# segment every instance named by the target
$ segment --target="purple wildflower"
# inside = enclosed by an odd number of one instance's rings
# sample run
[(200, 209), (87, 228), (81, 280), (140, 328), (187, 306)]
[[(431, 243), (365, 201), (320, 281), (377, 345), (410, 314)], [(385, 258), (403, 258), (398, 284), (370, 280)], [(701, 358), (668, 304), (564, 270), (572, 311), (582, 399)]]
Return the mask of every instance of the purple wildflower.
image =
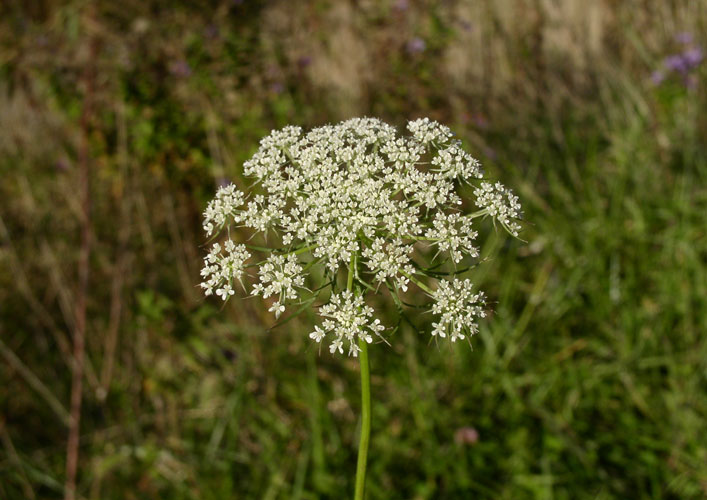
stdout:
[(687, 32), (681, 32), (675, 35), (675, 40), (679, 43), (687, 45), (691, 44), (693, 41), (693, 37), (691, 33)]
[(409, 7), (409, 1), (407, 0), (396, 0), (396, 1), (393, 6), (393, 8), (397, 11), (402, 12), (406, 11)]
[(176, 76), (184, 78), (188, 77), (192, 74), (192, 70), (189, 64), (184, 60), (174, 61), (170, 66), (170, 72)]
[(454, 436), (454, 439), (457, 444), (468, 445), (473, 445), (477, 443), (479, 439), (479, 433), (475, 428), (471, 427), (462, 427), (457, 429)]
[[(659, 85), (668, 77), (668, 73), (673, 72), (679, 73), (686, 87), (691, 89), (696, 87), (696, 78), (689, 73), (701, 64), (704, 58), (704, 53), (701, 47), (697, 46), (692, 46), (679, 53), (670, 55), (664, 59), (663, 64), (666, 70), (657, 70), (652, 73), (650, 77), (652, 84)], [(686, 34), (682, 34), (680, 40), (686, 43), (692, 40)]]
[(308, 56), (302, 56), (297, 59), (297, 65), (302, 69), (308, 67), (312, 62), (312, 57), (307, 55)]
[(687, 79), (689, 72), (696, 68), (702, 61), (704, 57), (703, 50), (699, 47), (692, 47), (680, 53), (669, 56), (664, 60), (664, 65), (668, 70), (680, 73), (687, 85)]
[(487, 118), (481, 113), (475, 113), (473, 117), (474, 122), (476, 126), (482, 129), (487, 129), (489, 124)]
[(463, 19), (459, 21), (461, 26), (464, 31), (469, 33), (473, 31), (474, 28), (471, 22)]
[(411, 54), (418, 54), (424, 52), (426, 49), (426, 43), (421, 37), (415, 37), (407, 42), (406, 47), (407, 52)]
[(665, 67), (672, 71), (676, 71), (681, 73), (685, 73), (688, 69), (683, 58), (682, 54), (676, 54), (666, 57), (664, 63)]
[(695, 47), (685, 51), (682, 55), (686, 65), (689, 70), (699, 65), (703, 59), (704, 55), (702, 49), (699, 47)]
[(661, 84), (665, 79), (665, 74), (664, 72), (660, 70), (656, 70), (651, 74), (650, 79), (651, 83), (656, 86)]
[(58, 171), (65, 171), (69, 170), (69, 163), (64, 159), (58, 159), (54, 164), (54, 168)]

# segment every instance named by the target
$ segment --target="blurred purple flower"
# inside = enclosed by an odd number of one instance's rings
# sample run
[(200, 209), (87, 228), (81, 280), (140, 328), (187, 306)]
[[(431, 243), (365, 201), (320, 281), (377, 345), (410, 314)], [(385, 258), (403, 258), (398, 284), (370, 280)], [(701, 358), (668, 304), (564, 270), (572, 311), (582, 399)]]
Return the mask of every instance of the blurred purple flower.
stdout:
[(473, 119), (476, 126), (482, 129), (484, 129), (488, 128), (488, 121), (484, 115), (480, 113), (476, 113), (473, 115)]
[(170, 66), (170, 72), (174, 75), (178, 77), (187, 78), (192, 74), (192, 70), (189, 64), (184, 60), (174, 61)]
[(474, 28), (471, 22), (464, 20), (460, 20), (460, 24), (463, 30), (470, 33), (471, 32), (472, 32)]
[(676, 71), (681, 73), (685, 73), (687, 71), (687, 67), (684, 60), (682, 54), (675, 54), (668, 57), (664, 59), (664, 63), (665, 67), (672, 71)]
[(69, 168), (69, 163), (64, 159), (58, 159), (54, 164), (54, 168), (58, 171), (67, 171)]
[(656, 86), (661, 84), (664, 80), (665, 76), (664, 72), (660, 70), (656, 70), (651, 74), (650, 79), (651, 83)]
[(665, 73), (658, 69), (651, 73), (651, 83), (654, 85), (660, 85), (665, 79)]
[(310, 56), (302, 56), (297, 59), (297, 65), (302, 69), (308, 67), (312, 62), (312, 57)]
[(271, 91), (275, 94), (281, 94), (285, 89), (285, 88), (282, 82), (275, 82), (270, 85), (270, 87)]
[(464, 445), (473, 445), (477, 443), (479, 439), (479, 435), (477, 430), (472, 427), (462, 427), (457, 429), (454, 436), (454, 440), (457, 444)]
[(691, 33), (687, 32), (681, 32), (675, 35), (675, 40), (680, 43), (683, 44), (691, 44), (693, 41), (693, 37)]
[(407, 0), (396, 0), (396, 1), (393, 6), (394, 9), (400, 12), (406, 11), (409, 7), (409, 1)]
[(702, 49), (699, 47), (695, 47), (686, 51), (682, 54), (686, 64), (690, 69), (694, 68), (702, 62), (704, 55)]
[(220, 187), (225, 187), (231, 184), (231, 181), (228, 179), (224, 177), (220, 177), (216, 179), (217, 186)]
[(664, 60), (664, 66), (670, 70), (676, 71), (684, 75), (699, 65), (702, 61), (704, 57), (702, 49), (698, 47), (693, 47), (679, 54), (675, 54), (668, 57)]
[(426, 43), (421, 37), (415, 37), (407, 42), (406, 47), (407, 52), (411, 54), (418, 54), (424, 52), (426, 49)]

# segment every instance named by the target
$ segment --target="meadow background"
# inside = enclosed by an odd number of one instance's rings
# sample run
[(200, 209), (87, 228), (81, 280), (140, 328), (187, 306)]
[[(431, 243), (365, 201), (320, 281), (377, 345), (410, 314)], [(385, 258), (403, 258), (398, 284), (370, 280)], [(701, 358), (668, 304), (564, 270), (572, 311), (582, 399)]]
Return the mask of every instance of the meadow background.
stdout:
[[(374, 403), (369, 482), (370, 499), (686, 499), (707, 497), (707, 61), (707, 2), (700, 0), (490, 0), (169, 1), (3, 0), (0, 4), (0, 499), (61, 499), (64, 487), (75, 334), (86, 334), (78, 465), (79, 499), (339, 499), (351, 495), (355, 465), (360, 392), (356, 362), (318, 353), (306, 335), (313, 318), (305, 314), (278, 328), (259, 300), (204, 301), (197, 286), (204, 241), (199, 215), (220, 184), (242, 181), (242, 165), (269, 130), (293, 123), (307, 128), (355, 116), (375, 116), (398, 126), (425, 115), (449, 125), (491, 175), (516, 191), (524, 205), (526, 223), (521, 242), (495, 232), (483, 254), (494, 255), (472, 271), (471, 278), (491, 296), (493, 313), (469, 346), (430, 343), (428, 334), (404, 324), (390, 344), (371, 349)], [(391, 306), (388, 324), (399, 321)]]

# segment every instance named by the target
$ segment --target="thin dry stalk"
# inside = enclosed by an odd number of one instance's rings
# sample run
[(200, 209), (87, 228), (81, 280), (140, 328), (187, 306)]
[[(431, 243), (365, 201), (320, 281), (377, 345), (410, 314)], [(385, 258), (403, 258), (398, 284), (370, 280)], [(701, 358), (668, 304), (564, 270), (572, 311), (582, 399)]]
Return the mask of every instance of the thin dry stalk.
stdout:
[[(20, 260), (15, 252), (5, 224), (0, 219), (0, 235), (6, 242), (10, 248), (10, 256), (19, 277), (18, 284), (22, 293), (45, 328), (51, 330), (68, 366), (72, 365), (71, 345), (64, 331), (60, 329), (53, 318), (36, 297), (28, 281)], [(65, 324), (69, 331), (75, 331), (75, 301), (66, 279), (61, 270), (61, 266), (55, 252), (46, 237), (39, 235), (39, 248), (47, 269), (47, 273), (54, 288)], [(31, 183), (26, 175), (20, 175), (18, 179), (23, 187), (22, 191), (27, 201), (33, 208), (38, 206), (31, 187)], [(95, 371), (90, 362), (86, 362), (84, 368), (86, 378), (92, 387), (97, 388), (99, 383)], [(77, 208), (73, 211), (80, 216), (80, 202), (76, 202)]]
[[(73, 298), (69, 289), (68, 281), (61, 272), (61, 267), (54, 251), (45, 238), (40, 241), (40, 252), (47, 264), (48, 274), (52, 284), (56, 290), (57, 295), (64, 320), (69, 330), (74, 332), (75, 328), (75, 299)], [(92, 388), (98, 388), (99, 382), (94, 368), (89, 359), (84, 359), (84, 374), (87, 381)]]
[[(120, 208), (117, 257), (113, 272), (113, 277), (111, 287), (111, 299), (109, 323), (104, 345), (104, 360), (101, 373), (100, 385), (97, 396), (101, 400), (105, 400), (111, 383), (121, 319), (123, 300), (123, 287), (129, 259), (127, 248), (131, 231), (130, 216), (132, 201), (131, 190), (129, 185), (126, 190), (126, 196), (122, 198)], [(116, 117), (118, 137), (118, 159), (123, 177), (127, 183), (130, 179), (127, 137), (127, 129), (124, 104), (121, 100), (118, 104), (116, 111)]]
[(67, 327), (69, 331), (74, 331), (76, 326), (75, 323), (75, 300), (70, 289), (67, 285), (67, 281), (61, 270), (61, 266), (55, 254), (47, 240), (42, 239), (39, 244), (41, 256), (46, 266), (49, 282), (55, 290), (58, 304)]
[(79, 152), (79, 185), (82, 212), (80, 224), (81, 228), (81, 237), (78, 266), (78, 286), (75, 307), (76, 315), (73, 344), (72, 384), (71, 389), (71, 419), (67, 444), (65, 500), (74, 500), (76, 496), (76, 478), (78, 463), (80, 421), (81, 413), (85, 346), (86, 314), (91, 246), (91, 214), (89, 144), (89, 125), (95, 80), (94, 63), (98, 51), (97, 39), (93, 38), (90, 43), (90, 56), (84, 72), (84, 79), (86, 86), (86, 93), (80, 121), (80, 128), (82, 133), (81, 146)]

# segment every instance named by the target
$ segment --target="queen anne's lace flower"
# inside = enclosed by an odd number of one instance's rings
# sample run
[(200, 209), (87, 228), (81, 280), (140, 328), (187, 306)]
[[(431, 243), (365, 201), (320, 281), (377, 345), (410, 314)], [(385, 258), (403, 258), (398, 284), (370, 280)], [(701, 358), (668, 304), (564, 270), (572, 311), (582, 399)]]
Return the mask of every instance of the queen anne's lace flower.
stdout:
[(209, 237), (214, 231), (214, 229), (221, 229), (229, 218), (238, 221), (238, 215), (236, 211), (244, 202), (244, 198), (243, 193), (238, 190), (233, 184), (220, 188), (217, 194), (216, 198), (209, 203), (204, 213), (204, 219), (203, 228)]
[(371, 321), (373, 309), (364, 303), (363, 297), (354, 295), (350, 290), (345, 290), (339, 294), (333, 295), (328, 303), (320, 308), (320, 314), (324, 319), (321, 328), (317, 326), (309, 336), (318, 343), (327, 335), (331, 336), (332, 340), (329, 348), (332, 353), (336, 352), (343, 353), (344, 342), (348, 343), (348, 354), (356, 357), (360, 348), (355, 344), (359, 338), (370, 344), (373, 339), (372, 334), (379, 335), (384, 328), (378, 319)]
[[(440, 281), (434, 293), (429, 286), (446, 273), (427, 271), (450, 263), (452, 275), (463, 260), (478, 258), (474, 220), (488, 215), (516, 236), (520, 211), (517, 198), (501, 184), (483, 183), (480, 163), (464, 151), (447, 127), (426, 118), (408, 122), (409, 135), (399, 135), (394, 127), (372, 118), (355, 118), (336, 125), (326, 125), (304, 133), (299, 127), (286, 127), (261, 139), (258, 151), (244, 165), (244, 174), (253, 179), (253, 191), (247, 196), (232, 185), (221, 188), (204, 212), (204, 229), (209, 236), (226, 227), (244, 227), (267, 236), (266, 244), (274, 239), (277, 245), (264, 260), (250, 264), (258, 269), (258, 280), (253, 286), (252, 295), (277, 298), (270, 309), (278, 317), (291, 302), (307, 300), (329, 288), (325, 283), (314, 284), (312, 293), (304, 286), (309, 271), (324, 268), (326, 272), (316, 271), (311, 276), (325, 276), (332, 288), (329, 301), (319, 309), (324, 322), (309, 336), (317, 342), (330, 337), (330, 351), (357, 355), (357, 340), (368, 342), (385, 329), (364, 300), (366, 290), (377, 291), (381, 284), (395, 294), (415, 284), (435, 297), (434, 313), (441, 315), (433, 333), (455, 340), (475, 331), (475, 319), (481, 316), (483, 302), (483, 294), (472, 294), (457, 281)], [(229, 239), (222, 245), (215, 242), (205, 260), (202, 287), (207, 295), (215, 294), (225, 300), (234, 294), (233, 279), (243, 279), (247, 260), (251, 258), (246, 245), (237, 245)], [(461, 211), (462, 199), (456, 189), (462, 183), (473, 183), (477, 212), (465, 216)], [(337, 279), (341, 268), (356, 276), (352, 289), (342, 292)], [(433, 262), (419, 262), (427, 256), (432, 256)], [(254, 252), (263, 253), (263, 247), (254, 247)]]
[(520, 229), (520, 225), (516, 221), (520, 216), (521, 207), (517, 197), (507, 188), (498, 182), (494, 184), (482, 182), (480, 187), (475, 189), (476, 203), (482, 209), (483, 213), (488, 215), (499, 221), (512, 235), (517, 236)]
[(423, 118), (408, 122), (408, 127), (407, 127), (417, 141), (423, 144), (427, 144), (433, 142), (443, 143), (452, 137), (451, 130), (447, 127), (429, 119), (430, 118)]
[(407, 291), (407, 286), (409, 282), (409, 276), (415, 273), (415, 268), (411, 265), (409, 256), (413, 249), (413, 245), (403, 245), (401, 238), (386, 245), (386, 240), (382, 238), (376, 238), (370, 245), (363, 250), (362, 254), (365, 259), (365, 264), (375, 275), (374, 279), (378, 282), (383, 282), (390, 278), (395, 278), (397, 286), (404, 291)]
[(211, 249), (204, 262), (204, 266), (201, 271), (201, 275), (204, 279), (200, 286), (204, 289), (205, 296), (212, 295), (214, 292), (224, 300), (234, 293), (232, 286), (234, 278), (240, 280), (242, 279), (245, 261), (251, 256), (244, 245), (237, 245), (231, 240), (227, 240), (224, 246), (225, 254), (222, 250), (222, 246), (218, 242), (213, 244)]
[(468, 280), (455, 280), (451, 282), (442, 280), (438, 284), (437, 290), (432, 293), (433, 302), (432, 313), (440, 315), (439, 321), (432, 324), (433, 328), (432, 335), (445, 338), (448, 334), (452, 342), (465, 338), (465, 331), (472, 335), (478, 331), (477, 318), (485, 318), (485, 297), (482, 291), (475, 294), (472, 290), (473, 284)]
[(467, 179), (480, 178), (483, 176), (480, 163), (461, 148), (460, 142), (455, 142), (448, 147), (439, 151), (437, 156), (432, 159), (432, 164), (436, 166), (438, 171), (443, 177), (452, 178), (463, 178)]
[(304, 278), (302, 274), (302, 266), (299, 264), (296, 256), (292, 254), (285, 256), (284, 255), (272, 254), (260, 268), (258, 272), (261, 281), (253, 286), (252, 295), (261, 295), (264, 299), (273, 296), (278, 296), (278, 300), (274, 303), (270, 309), (278, 318), (285, 309), (283, 301), (296, 299), (298, 295), (295, 287), (304, 287)]
[(446, 251), (450, 253), (453, 261), (458, 264), (463, 258), (464, 254), (474, 257), (479, 257), (478, 249), (473, 245), (473, 241), (477, 236), (477, 232), (472, 229), (471, 224), (471, 219), (462, 216), (458, 213), (454, 213), (447, 215), (438, 211), (431, 226), (424, 235), (431, 240), (436, 242), (440, 251)]

